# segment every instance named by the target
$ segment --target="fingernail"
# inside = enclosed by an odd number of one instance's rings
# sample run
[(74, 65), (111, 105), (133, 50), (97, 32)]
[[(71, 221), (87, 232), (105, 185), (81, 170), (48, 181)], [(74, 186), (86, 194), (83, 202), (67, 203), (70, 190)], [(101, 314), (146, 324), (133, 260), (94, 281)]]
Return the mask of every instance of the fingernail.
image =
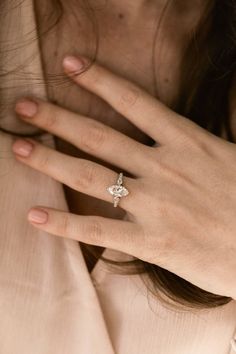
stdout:
[(85, 68), (87, 61), (86, 59), (81, 57), (68, 56), (63, 59), (63, 66), (68, 73), (70, 72), (72, 73), (76, 72), (78, 73), (82, 71)]
[(27, 141), (22, 139), (17, 139), (12, 146), (12, 151), (19, 155), (25, 157), (29, 156), (33, 148), (33, 144)]
[(15, 108), (16, 113), (17, 113), (26, 117), (30, 118), (34, 116), (37, 113), (38, 109), (38, 104), (35, 102), (29, 99), (23, 98), (16, 103)]
[(48, 218), (48, 213), (45, 211), (41, 209), (37, 209), (35, 208), (36, 209), (31, 209), (28, 214), (28, 220), (32, 222), (42, 224), (47, 222)]

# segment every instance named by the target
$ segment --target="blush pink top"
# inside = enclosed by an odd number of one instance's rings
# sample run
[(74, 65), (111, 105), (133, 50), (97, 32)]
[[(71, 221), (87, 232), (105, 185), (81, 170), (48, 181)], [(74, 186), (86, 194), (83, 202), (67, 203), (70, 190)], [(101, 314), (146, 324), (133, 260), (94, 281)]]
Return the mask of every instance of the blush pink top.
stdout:
[[(16, 161), (11, 151), (12, 137), (4, 133), (0, 133), (0, 259), (0, 354), (168, 354), (227, 354), (236, 352), (236, 345), (233, 339), (236, 338), (236, 304), (235, 300), (219, 308), (190, 311), (175, 311), (167, 308), (159, 300), (147, 295), (147, 290), (139, 275), (119, 275), (111, 273), (100, 259), (90, 276), (88, 271), (78, 242), (73, 240), (60, 238), (37, 229), (28, 223), (26, 216), (29, 208), (39, 204), (68, 211), (62, 185), (51, 178)], [(1, 96), (4, 106), (1, 110), (1, 126), (10, 129), (33, 132), (35, 128), (20, 124), (13, 112), (13, 103), (17, 97), (28, 93), (46, 97), (43, 75), (35, 29), (35, 14), (31, 0), (24, 0), (15, 8), (11, 1), (7, 1), (10, 12), (6, 11), (0, 24), (0, 43), (4, 42), (7, 50), (0, 56), (0, 74), (25, 65), (24, 72), (18, 71), (1, 78)], [(54, 137), (46, 132), (40, 140), (54, 149)], [(124, 258), (129, 256), (106, 248), (105, 255)], [(43, 83), (37, 82), (40, 75)]]

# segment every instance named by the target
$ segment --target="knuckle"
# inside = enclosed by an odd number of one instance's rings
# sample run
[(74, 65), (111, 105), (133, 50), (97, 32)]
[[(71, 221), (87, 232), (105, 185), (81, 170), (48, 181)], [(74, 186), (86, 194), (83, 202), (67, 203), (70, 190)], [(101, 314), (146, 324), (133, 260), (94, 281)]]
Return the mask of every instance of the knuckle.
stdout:
[(185, 187), (193, 187), (195, 184), (193, 179), (192, 176), (187, 173), (182, 169), (176, 168), (164, 167), (162, 171), (168, 179), (172, 186)]
[(162, 166), (165, 162), (167, 160), (166, 155), (164, 151), (161, 150), (163, 149), (162, 147), (158, 147), (158, 149), (155, 147), (148, 147), (148, 149), (146, 152), (146, 161), (148, 161), (149, 167), (150, 169), (151, 167), (151, 171), (155, 173), (157, 171), (159, 175), (159, 173)]
[(168, 200), (167, 197), (160, 194), (158, 197), (158, 201), (155, 212), (156, 212), (156, 217), (159, 221), (163, 223), (163, 220), (165, 220), (165, 222), (169, 222), (171, 220), (172, 214), (172, 199)]
[(208, 131), (197, 125), (191, 121), (185, 123), (186, 126), (183, 128), (184, 127), (179, 128), (178, 136), (180, 141), (182, 145), (185, 149), (190, 149), (194, 150), (198, 152), (204, 152), (208, 153), (209, 151), (209, 142), (212, 138), (213, 135)]
[(192, 135), (187, 129), (183, 129), (183, 127), (176, 127), (175, 130), (175, 134), (176, 138), (173, 139), (173, 143), (176, 144), (177, 144), (183, 148), (183, 149), (187, 149), (191, 148), (192, 144), (193, 140), (194, 142), (194, 138)]
[(172, 161), (168, 163), (168, 156), (165, 154), (157, 154), (154, 156), (152, 156), (150, 160), (151, 161), (150, 165), (154, 168), (152, 168), (153, 174), (158, 174), (158, 176), (161, 176), (168, 180), (168, 184), (170, 181), (172, 185), (184, 186), (183, 185), (193, 186), (194, 183), (191, 176), (188, 175), (185, 170), (182, 169), (174, 166)]
[(101, 148), (103, 144), (106, 139), (106, 131), (105, 127), (101, 124), (95, 122), (89, 121), (87, 126), (86, 129), (86, 133), (81, 135), (81, 147), (88, 152), (94, 153), (92, 152), (96, 151)]
[(43, 115), (43, 123), (44, 127), (48, 130), (53, 130), (53, 129), (58, 123), (58, 117), (57, 113), (55, 109), (52, 105), (47, 105), (47, 106), (42, 113)]
[(189, 149), (195, 149), (195, 147), (198, 151), (198, 135), (193, 132), (183, 131), (182, 134), (180, 134), (181, 141), (183, 141), (185, 148)]
[(140, 100), (142, 94), (140, 89), (136, 87), (130, 86), (125, 92), (121, 94), (119, 103), (124, 111), (131, 109), (137, 102), (139, 100)]
[(202, 135), (198, 136), (191, 140), (191, 147), (192, 147), (194, 151), (199, 152), (212, 157), (213, 156), (214, 158), (214, 152), (212, 148), (212, 143), (210, 142), (209, 144), (209, 139), (207, 139), (201, 134)]
[(40, 170), (48, 170), (50, 163), (50, 154), (46, 151), (40, 149), (42, 148), (38, 147), (37, 151), (38, 149), (37, 155), (35, 159), (37, 165)]
[(71, 231), (71, 226), (69, 218), (69, 215), (68, 214), (64, 214), (61, 216), (60, 225), (60, 231), (59, 229), (60, 234), (67, 236), (70, 235)]
[(85, 234), (91, 242), (91, 243), (101, 245), (102, 239), (102, 227), (101, 222), (94, 218), (86, 225), (85, 230)]
[(84, 160), (84, 163), (80, 165), (80, 170), (78, 176), (75, 181), (75, 188), (79, 190), (80, 191), (89, 190), (91, 189), (91, 185), (95, 184), (96, 180), (96, 171), (94, 166), (92, 163), (86, 162)]

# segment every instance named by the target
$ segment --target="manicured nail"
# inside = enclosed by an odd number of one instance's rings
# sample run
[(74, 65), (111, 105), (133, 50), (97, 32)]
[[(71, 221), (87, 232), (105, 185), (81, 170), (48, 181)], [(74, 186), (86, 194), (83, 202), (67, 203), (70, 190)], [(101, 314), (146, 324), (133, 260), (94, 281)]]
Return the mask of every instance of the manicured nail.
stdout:
[(72, 73), (76, 72), (78, 73), (82, 71), (85, 67), (87, 63), (87, 61), (86, 59), (81, 57), (68, 56), (63, 59), (63, 66), (68, 73)]
[(47, 222), (48, 218), (48, 213), (45, 211), (41, 209), (38, 209), (34, 208), (36, 209), (31, 209), (28, 214), (28, 220), (35, 223), (43, 224)]
[(12, 148), (13, 152), (19, 155), (24, 157), (28, 157), (33, 149), (33, 144), (30, 142), (22, 139), (18, 139), (13, 143)]
[(30, 118), (34, 116), (37, 113), (38, 109), (38, 104), (35, 102), (29, 99), (23, 98), (16, 103), (15, 108), (16, 113), (20, 114), (18, 115), (22, 115), (25, 117)]

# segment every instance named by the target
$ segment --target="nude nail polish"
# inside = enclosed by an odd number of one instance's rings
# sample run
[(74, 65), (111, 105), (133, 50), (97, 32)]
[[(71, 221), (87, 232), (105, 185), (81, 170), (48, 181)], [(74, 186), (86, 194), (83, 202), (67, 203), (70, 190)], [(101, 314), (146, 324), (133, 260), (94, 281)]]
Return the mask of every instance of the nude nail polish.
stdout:
[(38, 104), (35, 102), (31, 100), (25, 98), (18, 101), (15, 106), (15, 111), (20, 115), (22, 115), (29, 118), (33, 117), (37, 112), (38, 110)]
[(80, 72), (85, 68), (86, 64), (85, 58), (72, 56), (68, 56), (64, 58), (63, 62), (63, 66), (67, 72), (71, 72), (71, 73), (75, 72), (79, 73)]

